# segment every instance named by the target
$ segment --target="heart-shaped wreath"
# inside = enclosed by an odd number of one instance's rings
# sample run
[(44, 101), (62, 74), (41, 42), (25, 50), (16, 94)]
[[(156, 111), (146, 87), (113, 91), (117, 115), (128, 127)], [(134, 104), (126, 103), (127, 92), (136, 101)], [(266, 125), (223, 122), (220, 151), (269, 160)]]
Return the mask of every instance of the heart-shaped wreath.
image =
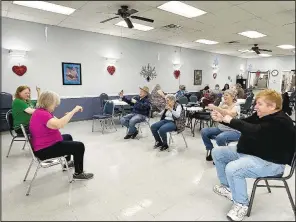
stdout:
[(107, 70), (110, 75), (113, 75), (114, 74), (116, 69), (115, 68), (114, 66), (109, 66), (108, 65)]
[(174, 76), (177, 80), (179, 78), (180, 74), (180, 70), (174, 70)]
[(19, 66), (14, 66), (13, 65), (12, 70), (16, 75), (20, 76), (23, 76), (27, 71), (27, 67), (24, 65), (17, 65)]

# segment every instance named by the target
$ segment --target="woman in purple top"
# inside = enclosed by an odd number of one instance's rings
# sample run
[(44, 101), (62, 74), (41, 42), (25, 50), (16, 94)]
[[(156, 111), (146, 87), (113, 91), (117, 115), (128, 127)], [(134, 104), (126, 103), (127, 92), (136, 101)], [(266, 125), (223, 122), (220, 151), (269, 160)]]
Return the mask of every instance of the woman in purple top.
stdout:
[[(72, 179), (79, 179), (84, 180), (93, 178), (93, 173), (83, 173), (83, 160), (85, 148), (82, 142), (73, 141), (72, 136), (68, 134), (62, 135), (59, 130), (65, 126), (71, 119), (75, 113), (84, 111), (81, 106), (76, 106), (73, 110), (69, 112), (63, 117), (59, 119), (52, 114), (55, 109), (60, 103), (60, 99), (58, 95), (54, 92), (46, 91), (41, 94), (38, 101), (37, 108), (33, 114), (30, 121), (29, 128), (31, 136), (31, 142), (35, 155), (42, 160), (58, 157), (62, 156), (67, 155), (66, 159), (69, 167), (75, 167), (75, 172)], [(71, 159), (71, 155), (74, 157), (74, 163)]]

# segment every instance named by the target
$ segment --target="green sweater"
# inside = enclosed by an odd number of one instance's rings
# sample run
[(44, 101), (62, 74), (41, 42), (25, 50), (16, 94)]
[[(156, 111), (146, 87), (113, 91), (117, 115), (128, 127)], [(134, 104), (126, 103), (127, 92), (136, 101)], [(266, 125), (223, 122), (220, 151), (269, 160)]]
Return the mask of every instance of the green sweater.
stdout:
[(12, 105), (12, 106), (13, 126), (15, 130), (20, 128), (20, 124), (24, 124), (23, 125), (28, 127), (31, 116), (31, 114), (26, 113), (24, 110), (30, 107), (33, 108), (36, 106), (36, 102), (38, 101), (26, 101), (19, 99), (14, 99)]

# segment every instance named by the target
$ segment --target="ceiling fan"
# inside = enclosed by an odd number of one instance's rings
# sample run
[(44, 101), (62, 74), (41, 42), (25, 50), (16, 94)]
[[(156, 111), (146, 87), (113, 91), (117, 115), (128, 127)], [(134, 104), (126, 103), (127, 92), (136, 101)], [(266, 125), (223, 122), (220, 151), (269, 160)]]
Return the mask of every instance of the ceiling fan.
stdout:
[(250, 49), (253, 51), (257, 53), (258, 54), (260, 54), (260, 52), (272, 52), (272, 50), (264, 49), (259, 48), (258, 45), (259, 44), (254, 44), (254, 46)]
[(127, 25), (130, 29), (134, 27), (130, 19), (131, 18), (140, 20), (153, 23), (154, 21), (154, 20), (142, 17), (136, 16), (131, 15), (134, 14), (138, 12), (137, 10), (133, 9), (129, 9), (128, 6), (121, 6), (121, 7), (115, 15), (117, 15), (117, 16), (105, 20), (100, 22), (100, 23), (104, 23), (117, 18), (123, 18)]

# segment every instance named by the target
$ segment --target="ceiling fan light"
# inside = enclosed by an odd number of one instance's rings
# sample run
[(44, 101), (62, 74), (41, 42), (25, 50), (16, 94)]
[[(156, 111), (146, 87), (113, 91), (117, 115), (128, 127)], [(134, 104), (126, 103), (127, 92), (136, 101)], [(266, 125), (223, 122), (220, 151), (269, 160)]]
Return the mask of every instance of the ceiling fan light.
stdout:
[[(133, 24), (134, 28), (132, 29), (134, 29), (142, 31), (148, 31), (154, 29), (154, 27), (152, 27), (140, 24), (134, 23)], [(128, 27), (125, 21), (121, 21), (116, 24), (115, 25), (123, 27), (128, 28)]]
[(265, 53), (261, 54), (263, 53), (259, 54), (259, 56), (264, 57), (271, 57), (273, 55), (267, 54), (263, 54)]
[(200, 40), (196, 40), (195, 42), (203, 44), (211, 45), (218, 44), (218, 42), (210, 40), (202, 39), (198, 39)]

